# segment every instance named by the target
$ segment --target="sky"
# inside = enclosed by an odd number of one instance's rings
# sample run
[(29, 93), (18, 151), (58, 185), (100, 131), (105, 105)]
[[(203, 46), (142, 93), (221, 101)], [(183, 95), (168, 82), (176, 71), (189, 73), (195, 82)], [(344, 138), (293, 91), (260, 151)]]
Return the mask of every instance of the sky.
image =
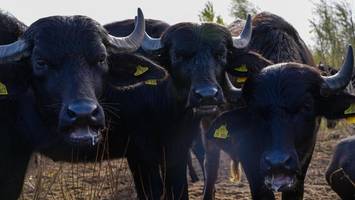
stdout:
[[(142, 8), (145, 18), (149, 18), (162, 20), (171, 24), (188, 21), (193, 22), (198, 22), (198, 14), (203, 8), (207, 0), (1, 0), (1, 9), (9, 12), (28, 25), (40, 18), (55, 15), (85, 15), (94, 19), (103, 24), (129, 18), (133, 18), (136, 14), (137, 7)], [(268, 11), (281, 16), (295, 27), (307, 44), (312, 44), (312, 36), (310, 33), (310, 28), (309, 21), (312, 17), (312, 2), (318, 2), (318, 0), (293, 0), (249, 0), (262, 11)], [(227, 24), (234, 20), (229, 14), (229, 10), (231, 6), (230, 0), (211, 0), (214, 5), (217, 14), (222, 16)], [(352, 7), (355, 13), (355, 3), (352, 1)]]

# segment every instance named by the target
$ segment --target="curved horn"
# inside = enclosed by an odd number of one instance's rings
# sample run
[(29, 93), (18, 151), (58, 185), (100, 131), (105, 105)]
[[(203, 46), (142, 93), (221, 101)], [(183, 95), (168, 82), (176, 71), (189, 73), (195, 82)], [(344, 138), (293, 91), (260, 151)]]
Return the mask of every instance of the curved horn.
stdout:
[(137, 16), (135, 20), (135, 27), (132, 33), (129, 35), (125, 37), (117, 37), (110, 35), (110, 42), (115, 48), (115, 49), (118, 53), (127, 52), (133, 52), (137, 50), (141, 45), (143, 41), (144, 37), (145, 29), (145, 23), (144, 16), (141, 9), (139, 7), (137, 11)]
[(9, 63), (7, 62), (17, 61), (26, 56), (29, 55), (29, 51), (28, 50), (30, 45), (24, 40), (22, 39), (20, 39), (10, 44), (4, 45), (0, 45), (0, 64)]
[(153, 51), (161, 49), (163, 47), (161, 43), (161, 39), (159, 38), (153, 38), (151, 37), (146, 33), (145, 32), (144, 39), (142, 46), (143, 50), (148, 51)]
[(321, 94), (323, 95), (327, 95), (333, 92), (344, 89), (349, 83), (351, 80), (354, 65), (354, 61), (353, 50), (351, 45), (349, 45), (345, 59), (343, 64), (339, 71), (335, 74), (331, 76), (325, 76), (327, 77), (322, 76), (324, 83), (321, 88)]
[(231, 103), (236, 103), (239, 99), (242, 94), (242, 90), (235, 87), (234, 86), (231, 82), (230, 80), (227, 72), (225, 72), (225, 84), (227, 88), (226, 88), (227, 90), (227, 94), (229, 101), (233, 102)]
[(233, 37), (233, 44), (235, 48), (240, 49), (244, 48), (248, 46), (251, 39), (252, 33), (252, 24), (251, 15), (248, 14), (246, 22), (244, 27), (242, 31), (239, 36), (235, 37)]

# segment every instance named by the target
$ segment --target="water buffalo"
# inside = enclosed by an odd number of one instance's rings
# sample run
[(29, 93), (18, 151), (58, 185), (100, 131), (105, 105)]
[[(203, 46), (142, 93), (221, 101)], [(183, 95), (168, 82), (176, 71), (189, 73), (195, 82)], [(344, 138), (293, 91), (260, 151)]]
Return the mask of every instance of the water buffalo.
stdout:
[[(119, 36), (125, 36), (127, 35), (133, 30), (134, 26), (134, 21), (132, 20), (123, 20), (125, 21), (120, 21), (108, 24), (104, 26), (110, 33), (111, 34)], [(158, 20), (150, 19), (146, 19), (146, 32), (149, 36), (157, 38), (161, 37), (166, 30), (171, 26), (165, 22)], [(204, 151), (202, 146), (202, 142), (198, 136), (194, 142), (194, 143), (192, 147), (192, 151), (196, 156), (199, 162), (201, 167), (203, 168), (204, 155)], [(199, 178), (193, 166), (191, 154), (189, 154), (188, 162), (187, 166), (188, 165), (189, 172), (192, 182), (195, 182), (199, 180)], [(153, 57), (155, 56), (150, 54), (146, 56), (148, 56), (152, 59), (158, 59)], [(141, 48), (138, 52), (145, 54), (145, 53)]]
[[(328, 183), (331, 187), (341, 198), (345, 200), (350, 199), (355, 199), (355, 160), (353, 154), (355, 150), (355, 136), (351, 136), (340, 141), (340, 143), (335, 147), (335, 151), (326, 173), (326, 179)], [(351, 112), (355, 111), (352, 108)]]
[(244, 85), (242, 97), (246, 104), (233, 111), (227, 112), (220, 116), (213, 124), (207, 136), (212, 141), (218, 145), (231, 156), (239, 157), (248, 179), (253, 199), (274, 199), (273, 191), (282, 193), (282, 199), (303, 199), (304, 181), (314, 148), (319, 125), (320, 117), (335, 119), (344, 118), (348, 115), (347, 110), (355, 101), (355, 97), (345, 92), (344, 89), (350, 81), (354, 64), (352, 47), (349, 47), (345, 61), (339, 72), (333, 76), (323, 76), (313, 67), (297, 63), (282, 63), (265, 67), (258, 73), (251, 76)]
[[(142, 12), (138, 8), (137, 22), (133, 32), (128, 37), (116, 37), (109, 34), (99, 23), (85, 16), (55, 16), (43, 18), (26, 27), (15, 18), (4, 13), (0, 13), (0, 43), (0, 55), (1, 109), (1, 134), (3, 143), (1, 147), (0, 195), (2, 199), (18, 199), (29, 159), (33, 152), (39, 152), (55, 160), (73, 161), (73, 153), (78, 162), (95, 160), (100, 142), (106, 137), (105, 130), (110, 119), (116, 116), (107, 107), (110, 94), (117, 90), (128, 90), (143, 85), (146, 80), (165, 78), (166, 71), (147, 59), (131, 53), (139, 48), (144, 38), (145, 23)], [(148, 72), (141, 76), (134, 76), (138, 67), (143, 68)]]
[[(267, 12), (263, 12), (254, 16), (252, 20), (252, 37), (248, 48), (252, 51), (256, 52), (273, 63), (290, 62), (295, 62), (315, 66), (313, 59), (309, 50), (293, 26), (279, 16)], [(201, 135), (205, 141), (206, 157), (206, 182), (204, 190), (204, 199), (212, 199), (214, 195), (214, 187), (217, 177), (219, 158), (219, 148), (214, 145), (204, 138), (205, 134)], [(227, 27), (233, 35), (239, 35), (244, 25), (244, 20), (236, 20)], [(238, 159), (235, 155), (233, 158), (235, 163), (230, 166), (235, 166), (231, 170), (233, 176), (236, 181), (240, 179), (242, 174)], [(254, 66), (249, 66), (247, 67), (251, 68)]]
[[(146, 56), (152, 57), (169, 72), (169, 78), (160, 84), (148, 86), (135, 91), (130, 98), (123, 95), (117, 99), (122, 103), (118, 107), (121, 118), (125, 120), (117, 131), (121, 133), (126, 133), (130, 144), (128, 148), (127, 155), (130, 168), (134, 175), (136, 187), (140, 187), (138, 193), (139, 199), (158, 199), (163, 194), (166, 199), (188, 199), (186, 172), (186, 165), (188, 158), (189, 149), (195, 137), (200, 131), (200, 122), (202, 117), (214, 114), (228, 101), (238, 102), (240, 92), (231, 87), (228, 77), (224, 75), (226, 71), (237, 76), (244, 75), (248, 72), (238, 70), (241, 65), (252, 65), (258, 67), (260, 63), (252, 64), (253, 58), (260, 56), (252, 52), (246, 51), (251, 31), (250, 17), (240, 36), (232, 37), (228, 29), (220, 25), (209, 23), (203, 24), (181, 23), (170, 26), (159, 38), (153, 38), (146, 34), (141, 51)], [(132, 111), (125, 109), (133, 106), (136, 110), (144, 110), (138, 118), (132, 118)], [(116, 32), (112, 24), (106, 27), (110, 33), (123, 36), (123, 32)], [(141, 99), (139, 103), (129, 100), (135, 96)], [(158, 189), (157, 185), (164, 185), (164, 189)], [(162, 169), (163, 177), (159, 174)]]

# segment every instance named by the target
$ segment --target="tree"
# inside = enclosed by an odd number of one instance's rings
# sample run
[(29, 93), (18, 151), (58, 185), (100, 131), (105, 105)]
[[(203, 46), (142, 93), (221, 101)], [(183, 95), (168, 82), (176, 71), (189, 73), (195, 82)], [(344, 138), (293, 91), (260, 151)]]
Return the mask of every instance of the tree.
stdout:
[(201, 12), (200, 10), (199, 19), (202, 22), (212, 22), (216, 23), (221, 24), (223, 25), (224, 23), (223, 19), (220, 15), (216, 16), (213, 5), (214, 4), (210, 1), (208, 1), (205, 5), (204, 9)]
[(315, 43), (313, 50), (314, 57), (317, 62), (321, 62), (333, 66), (340, 66), (342, 61), (342, 57), (346, 48), (347, 44), (355, 45), (355, 37), (354, 16), (351, 9), (350, 2), (343, 0), (339, 1), (325, 0), (320, 0), (320, 2), (314, 4), (315, 7), (312, 13), (316, 16), (310, 20), (311, 26), (311, 31), (314, 35)]
[(256, 14), (258, 9), (251, 3), (247, 0), (232, 0), (231, 7), (230, 15), (235, 18), (246, 19), (246, 18), (248, 14), (254, 15)]

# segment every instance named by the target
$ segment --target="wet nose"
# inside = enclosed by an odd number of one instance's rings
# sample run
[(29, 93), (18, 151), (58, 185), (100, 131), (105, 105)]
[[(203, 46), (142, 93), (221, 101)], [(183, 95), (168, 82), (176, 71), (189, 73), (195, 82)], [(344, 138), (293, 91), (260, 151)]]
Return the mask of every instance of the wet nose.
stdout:
[(97, 102), (90, 100), (84, 99), (80, 99), (82, 100), (78, 100), (74, 101), (67, 105), (67, 107), (64, 116), (62, 116), (62, 120), (63, 120), (68, 123), (64, 124), (71, 125), (75, 123), (85, 123), (88, 125), (103, 125), (104, 118), (103, 111), (101, 107)]
[(195, 87), (194, 92), (199, 98), (211, 98), (216, 97), (218, 92), (218, 88), (214, 86), (209, 86), (207, 87), (208, 86), (204, 87), (196, 88)]
[(288, 168), (289, 161), (291, 160), (291, 156), (289, 154), (283, 153), (270, 153), (272, 154), (265, 155), (264, 160), (268, 170), (278, 168)]
[(91, 118), (95, 116), (95, 112), (96, 114), (98, 111), (98, 105), (92, 102), (88, 101), (80, 101), (82, 102), (77, 102), (69, 104), (67, 108), (67, 112), (70, 117), (73, 118)]

